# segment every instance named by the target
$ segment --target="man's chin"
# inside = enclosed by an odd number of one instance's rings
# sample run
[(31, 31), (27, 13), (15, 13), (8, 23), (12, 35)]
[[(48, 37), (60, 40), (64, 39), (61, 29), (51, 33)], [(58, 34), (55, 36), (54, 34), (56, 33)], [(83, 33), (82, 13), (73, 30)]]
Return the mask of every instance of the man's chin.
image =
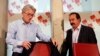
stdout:
[(71, 26), (75, 29), (77, 27), (73, 26)]

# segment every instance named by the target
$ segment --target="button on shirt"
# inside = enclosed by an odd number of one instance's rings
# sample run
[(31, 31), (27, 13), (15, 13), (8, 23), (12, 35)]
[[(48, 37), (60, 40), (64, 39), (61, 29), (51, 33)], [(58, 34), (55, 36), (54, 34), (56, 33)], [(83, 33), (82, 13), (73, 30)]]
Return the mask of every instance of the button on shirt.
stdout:
[(72, 37), (72, 43), (78, 43), (78, 39), (80, 30), (81, 29), (81, 25), (79, 25), (76, 29), (72, 29), (73, 32)]
[(21, 53), (23, 49), (22, 45), (23, 41), (27, 40), (28, 41), (32, 42), (36, 42), (36, 37), (37, 37), (41, 40), (42, 40), (46, 42), (50, 41), (50, 37), (43, 34), (39, 26), (40, 25), (38, 25), (33, 22), (29, 23), (30, 24), (25, 24), (23, 20), (21, 19), (22, 20), (17, 20), (13, 22), (8, 25), (8, 29), (6, 41), (7, 43), (13, 45), (13, 52), (16, 52)]

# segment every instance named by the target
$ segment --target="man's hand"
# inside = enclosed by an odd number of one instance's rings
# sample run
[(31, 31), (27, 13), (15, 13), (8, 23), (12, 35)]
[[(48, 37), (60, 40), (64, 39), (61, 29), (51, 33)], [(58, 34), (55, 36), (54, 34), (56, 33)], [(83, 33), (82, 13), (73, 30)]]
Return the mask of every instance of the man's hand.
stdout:
[(51, 38), (52, 43), (57, 47), (58, 47), (58, 43), (56, 39), (55, 38)]
[(26, 48), (28, 50), (30, 47), (31, 49), (31, 43), (28, 41), (24, 41), (22, 44), (22, 46)]

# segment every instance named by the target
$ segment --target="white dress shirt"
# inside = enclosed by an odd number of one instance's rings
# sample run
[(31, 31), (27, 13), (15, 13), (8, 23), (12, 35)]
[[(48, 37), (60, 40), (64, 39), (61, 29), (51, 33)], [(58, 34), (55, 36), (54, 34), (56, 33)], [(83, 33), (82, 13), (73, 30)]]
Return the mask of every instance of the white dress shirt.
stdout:
[(81, 27), (81, 23), (76, 29), (72, 29), (73, 33), (72, 34), (72, 43), (78, 43), (78, 39)]

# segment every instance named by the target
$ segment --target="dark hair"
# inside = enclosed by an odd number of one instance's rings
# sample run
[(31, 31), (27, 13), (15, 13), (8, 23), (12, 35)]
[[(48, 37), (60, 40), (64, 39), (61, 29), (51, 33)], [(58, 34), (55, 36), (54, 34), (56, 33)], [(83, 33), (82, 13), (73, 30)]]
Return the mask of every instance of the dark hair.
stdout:
[(79, 14), (80, 13), (74, 12), (70, 13), (69, 16), (70, 16), (74, 14), (77, 16), (75, 17), (81, 21), (81, 18)]

